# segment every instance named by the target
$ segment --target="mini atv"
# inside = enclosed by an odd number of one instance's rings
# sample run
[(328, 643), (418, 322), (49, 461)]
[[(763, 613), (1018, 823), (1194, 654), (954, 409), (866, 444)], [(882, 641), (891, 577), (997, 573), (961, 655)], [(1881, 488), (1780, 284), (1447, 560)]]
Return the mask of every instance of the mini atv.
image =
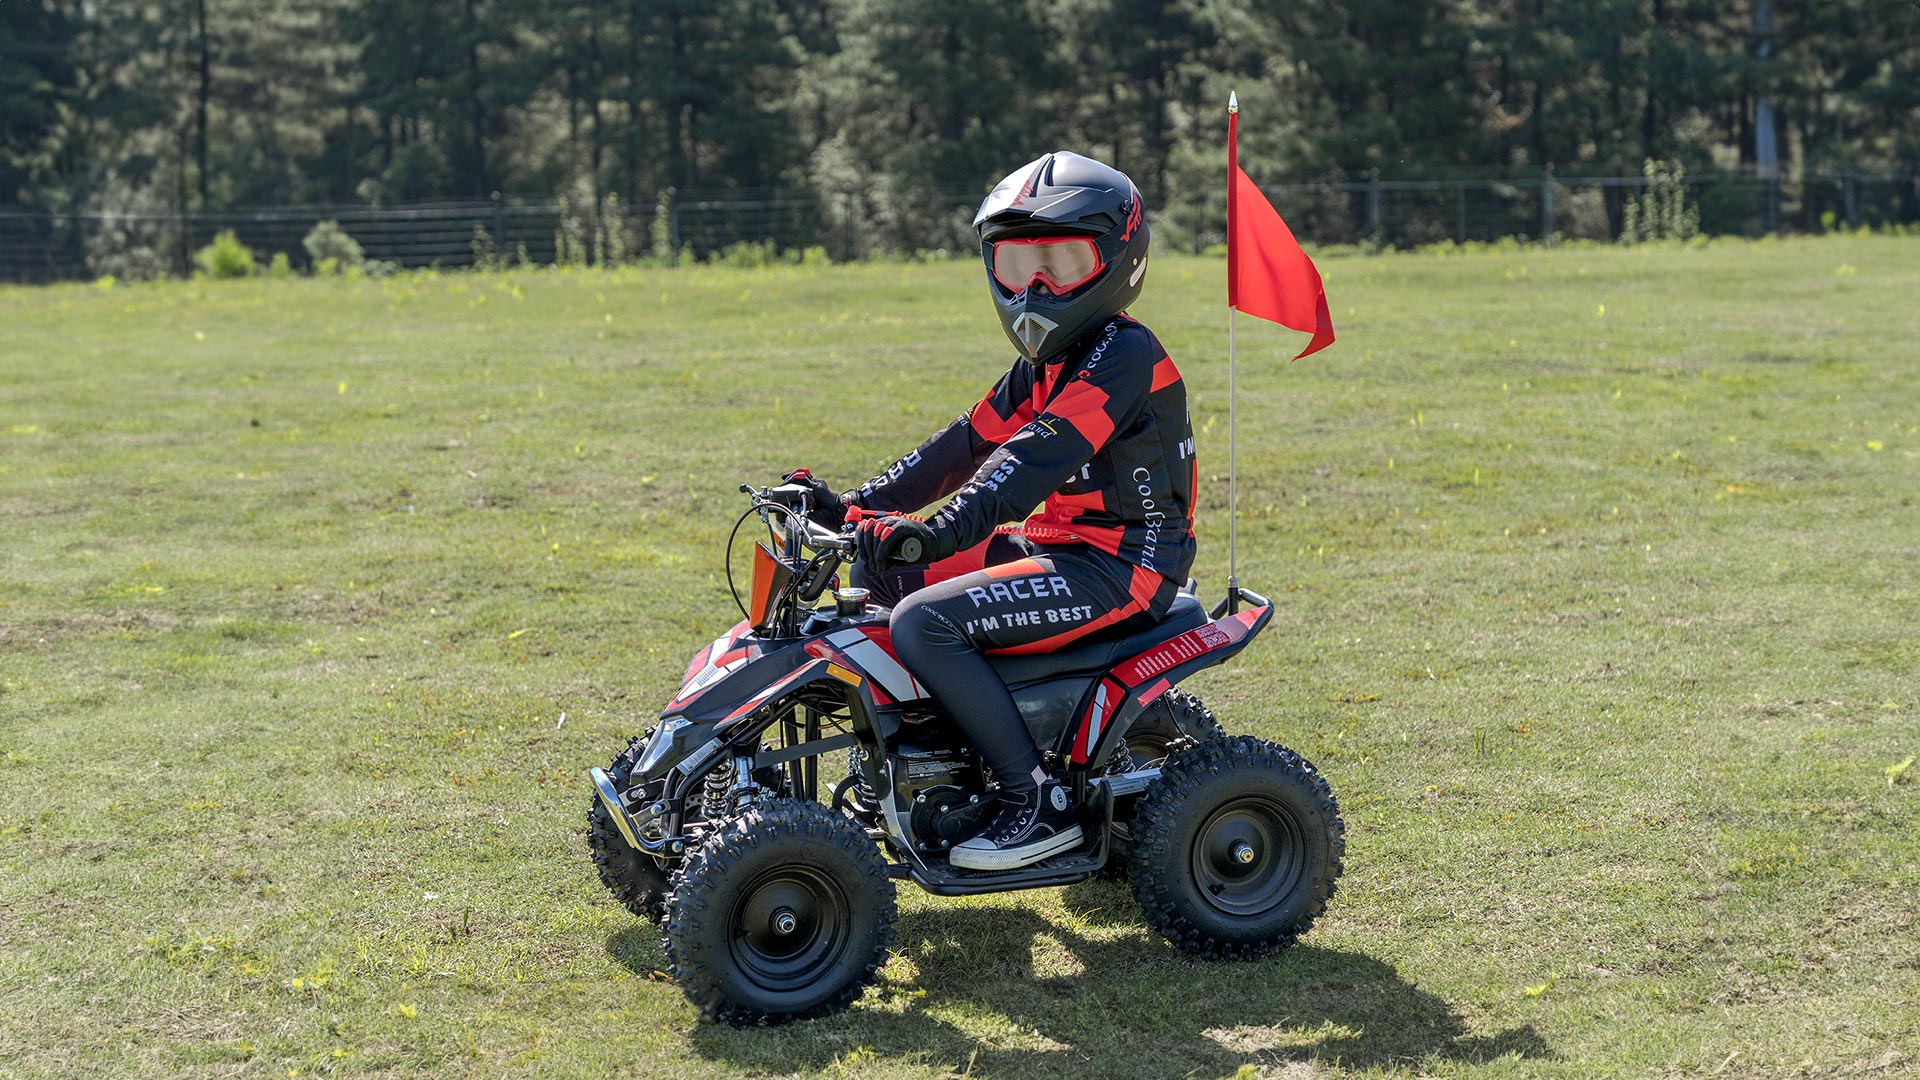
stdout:
[[(1072, 884), (1102, 871), (1125, 873), (1148, 924), (1186, 952), (1208, 957), (1241, 958), (1290, 945), (1323, 912), (1342, 867), (1344, 825), (1329, 786), (1310, 762), (1286, 748), (1249, 736), (1227, 736), (1199, 700), (1175, 687), (1185, 677), (1237, 655), (1273, 616), (1268, 600), (1236, 589), (1208, 616), (1188, 585), (1159, 624), (1129, 636), (1080, 644), (1049, 654), (992, 657), (1051, 767), (1071, 787), (1088, 827), (1084, 846), (1017, 871), (969, 872), (949, 865), (948, 849), (982, 830), (994, 815), (998, 787), (972, 748), (892, 654), (887, 609), (868, 603), (867, 590), (838, 588), (837, 570), (853, 558), (852, 539), (808, 521), (808, 489), (791, 484), (770, 489), (740, 488), (752, 501), (733, 531), (757, 514), (768, 538), (755, 544), (745, 619), (696, 654), (660, 721), (590, 777), (595, 788), (586, 834), (600, 879), (630, 911), (663, 924), (670, 973), (691, 1000), (711, 1017), (743, 1024), (820, 1016), (845, 1008), (873, 981), (891, 945), (897, 878), (937, 895), (959, 896)], [(840, 754), (847, 774), (822, 792), (821, 764)]]

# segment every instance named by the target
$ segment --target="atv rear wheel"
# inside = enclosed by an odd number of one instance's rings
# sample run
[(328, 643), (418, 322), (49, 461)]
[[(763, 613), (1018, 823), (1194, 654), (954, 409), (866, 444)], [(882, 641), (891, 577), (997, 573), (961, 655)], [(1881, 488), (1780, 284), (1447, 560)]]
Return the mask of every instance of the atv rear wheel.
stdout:
[(895, 889), (879, 851), (855, 821), (818, 803), (771, 798), (712, 831), (687, 858), (671, 896), (664, 943), (671, 973), (690, 1000), (710, 1017), (737, 1025), (824, 1016), (845, 1008), (872, 982), (887, 957), (896, 913)]
[[(1126, 731), (1123, 747), (1115, 752), (1109, 764), (1109, 772), (1126, 772), (1161, 764), (1171, 754), (1224, 736), (1225, 732), (1212, 713), (1196, 696), (1180, 689), (1170, 689), (1148, 706)], [(1132, 843), (1135, 800), (1116, 805), (1111, 830), (1110, 856), (1102, 872), (1115, 877), (1124, 877)]]
[[(587, 840), (596, 872), (600, 880), (630, 912), (659, 924), (665, 918), (665, 902), (672, 888), (668, 874), (654, 858), (628, 844), (599, 798), (592, 797), (587, 817)], [(641, 737), (634, 739), (615, 757), (606, 772), (618, 792), (624, 793), (630, 785), (632, 771), (644, 750), (646, 739)]]
[(1344, 854), (1344, 822), (1328, 785), (1311, 764), (1289, 749), (1250, 736), (1217, 739), (1174, 755), (1137, 803), (1129, 871), (1134, 894), (1148, 924), (1184, 951), (1209, 958), (1244, 958), (1287, 947), (1308, 930), (1334, 893)]

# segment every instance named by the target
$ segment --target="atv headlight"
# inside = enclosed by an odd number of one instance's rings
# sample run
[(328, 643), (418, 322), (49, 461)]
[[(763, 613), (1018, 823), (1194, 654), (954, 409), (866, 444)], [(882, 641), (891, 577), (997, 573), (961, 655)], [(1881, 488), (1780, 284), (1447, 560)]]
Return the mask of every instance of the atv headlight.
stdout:
[(635, 769), (636, 773), (649, 778), (677, 741), (676, 736), (690, 725), (690, 721), (685, 718), (675, 716), (664, 721), (655, 732), (642, 755)]

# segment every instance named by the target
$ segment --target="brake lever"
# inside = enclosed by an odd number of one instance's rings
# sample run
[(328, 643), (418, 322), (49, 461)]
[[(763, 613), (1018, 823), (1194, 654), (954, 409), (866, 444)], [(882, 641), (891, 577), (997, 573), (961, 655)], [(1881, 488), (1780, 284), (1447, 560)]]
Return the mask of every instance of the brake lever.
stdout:
[[(920, 563), (923, 552), (921, 541), (916, 537), (908, 537), (902, 541), (899, 551), (895, 555), (894, 561), (902, 565), (916, 565)], [(867, 518), (880, 518), (887, 515), (877, 511), (867, 510), (857, 506), (847, 508), (847, 520), (850, 525)]]

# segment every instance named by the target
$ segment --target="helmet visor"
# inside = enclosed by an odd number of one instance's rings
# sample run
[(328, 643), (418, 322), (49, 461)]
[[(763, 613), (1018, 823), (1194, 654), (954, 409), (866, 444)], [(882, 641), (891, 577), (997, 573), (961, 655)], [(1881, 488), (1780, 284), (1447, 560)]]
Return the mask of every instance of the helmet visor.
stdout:
[(998, 240), (993, 243), (993, 276), (1000, 285), (1014, 292), (1025, 290), (1036, 280), (1043, 282), (1056, 294), (1064, 294), (1085, 284), (1100, 273), (1102, 266), (1094, 241), (1088, 237), (1041, 237)]

